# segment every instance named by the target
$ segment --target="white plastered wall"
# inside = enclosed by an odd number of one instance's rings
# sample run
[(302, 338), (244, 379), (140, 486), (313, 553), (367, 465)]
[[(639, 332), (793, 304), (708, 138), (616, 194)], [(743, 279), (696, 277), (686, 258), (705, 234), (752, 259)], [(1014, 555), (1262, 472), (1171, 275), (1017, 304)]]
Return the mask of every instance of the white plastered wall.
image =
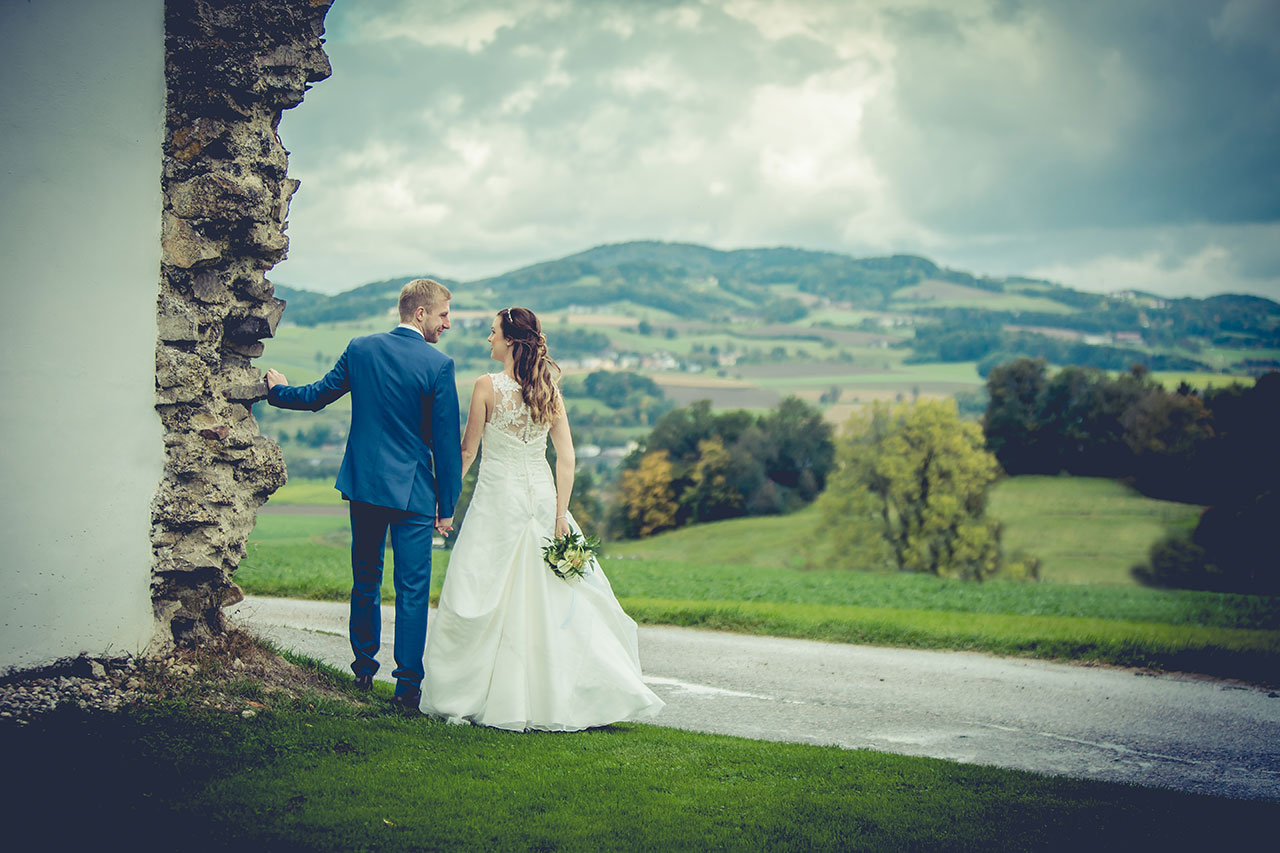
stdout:
[(150, 502), (163, 470), (163, 438), (154, 405), (156, 310), (160, 259), (161, 155), (165, 94), (163, 0), (44, 0), (17, 2), (0, 3), (0, 322), (0, 672), (35, 667), (84, 652), (96, 655), (142, 651), (152, 633)]

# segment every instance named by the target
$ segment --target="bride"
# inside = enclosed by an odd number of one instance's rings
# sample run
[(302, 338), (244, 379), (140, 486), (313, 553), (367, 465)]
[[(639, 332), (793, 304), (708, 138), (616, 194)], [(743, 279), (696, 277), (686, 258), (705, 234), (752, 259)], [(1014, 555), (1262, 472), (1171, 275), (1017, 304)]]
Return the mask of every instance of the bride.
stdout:
[[(497, 313), (490, 332), (491, 358), (502, 363), (503, 371), (482, 376), (475, 382), (461, 451), (464, 476), (474, 460), (483, 437), (483, 452), (476, 487), (450, 559), (438, 609), (428, 636), (422, 711), (449, 719), (511, 730), (574, 731), (618, 721), (652, 719), (665, 704), (641, 680), (635, 622), (621, 609), (597, 561), (582, 578), (562, 580), (544, 563), (541, 548), (553, 534), (582, 533), (568, 510), (576, 460), (565, 408), (552, 373), (553, 367), (537, 317), (525, 307), (511, 307)], [(548, 433), (557, 454), (554, 482), (545, 455)]]

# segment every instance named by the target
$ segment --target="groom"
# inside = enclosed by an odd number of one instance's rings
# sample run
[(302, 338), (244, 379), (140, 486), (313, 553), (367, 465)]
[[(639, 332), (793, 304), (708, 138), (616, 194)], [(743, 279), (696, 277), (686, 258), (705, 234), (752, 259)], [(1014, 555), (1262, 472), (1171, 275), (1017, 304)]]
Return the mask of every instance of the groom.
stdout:
[(336, 364), (321, 380), (306, 386), (289, 386), (284, 374), (267, 370), (268, 403), (281, 408), (318, 411), (350, 391), (352, 412), (347, 444), (335, 486), (350, 503), (352, 582), (349, 635), (355, 659), (351, 666), (360, 689), (371, 690), (380, 642), (380, 595), (385, 540), (389, 529), (394, 553), (396, 687), (393, 702), (407, 710), (416, 710), (420, 702), (429, 597), (433, 532), (448, 533), (461, 487), (459, 408), (453, 361), (433, 346), (449, 325), (450, 290), (432, 279), (419, 279), (404, 285), (399, 298), (400, 325), (392, 331), (354, 338)]

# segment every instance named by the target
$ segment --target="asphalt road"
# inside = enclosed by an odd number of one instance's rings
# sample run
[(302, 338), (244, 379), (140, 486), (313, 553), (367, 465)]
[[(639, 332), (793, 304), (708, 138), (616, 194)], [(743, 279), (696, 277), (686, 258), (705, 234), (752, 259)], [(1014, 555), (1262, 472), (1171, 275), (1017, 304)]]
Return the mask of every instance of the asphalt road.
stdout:
[[(1184, 675), (1156, 675), (1119, 668), (1073, 665), (961, 652), (941, 652), (870, 647), (642, 625), (639, 648), (646, 681), (668, 703), (657, 721), (659, 725), (759, 739), (862, 748), (1083, 778), (1126, 782), (1229, 797), (1280, 801), (1280, 694), (1253, 686)], [(237, 621), (289, 648), (345, 669), (350, 663), (345, 604), (250, 597), (229, 610)], [(389, 655), (394, 624), (393, 608), (383, 607), (384, 653)], [(389, 681), (390, 664), (377, 677)]]

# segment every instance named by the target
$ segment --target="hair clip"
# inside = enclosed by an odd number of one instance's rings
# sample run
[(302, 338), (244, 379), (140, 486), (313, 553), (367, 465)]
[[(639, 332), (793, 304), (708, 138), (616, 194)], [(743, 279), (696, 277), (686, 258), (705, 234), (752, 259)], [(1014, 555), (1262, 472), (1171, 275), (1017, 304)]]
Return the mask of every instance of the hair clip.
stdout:
[(513, 321), (511, 315), (510, 309), (509, 306), (506, 310), (507, 319), (509, 323), (513, 323)]

